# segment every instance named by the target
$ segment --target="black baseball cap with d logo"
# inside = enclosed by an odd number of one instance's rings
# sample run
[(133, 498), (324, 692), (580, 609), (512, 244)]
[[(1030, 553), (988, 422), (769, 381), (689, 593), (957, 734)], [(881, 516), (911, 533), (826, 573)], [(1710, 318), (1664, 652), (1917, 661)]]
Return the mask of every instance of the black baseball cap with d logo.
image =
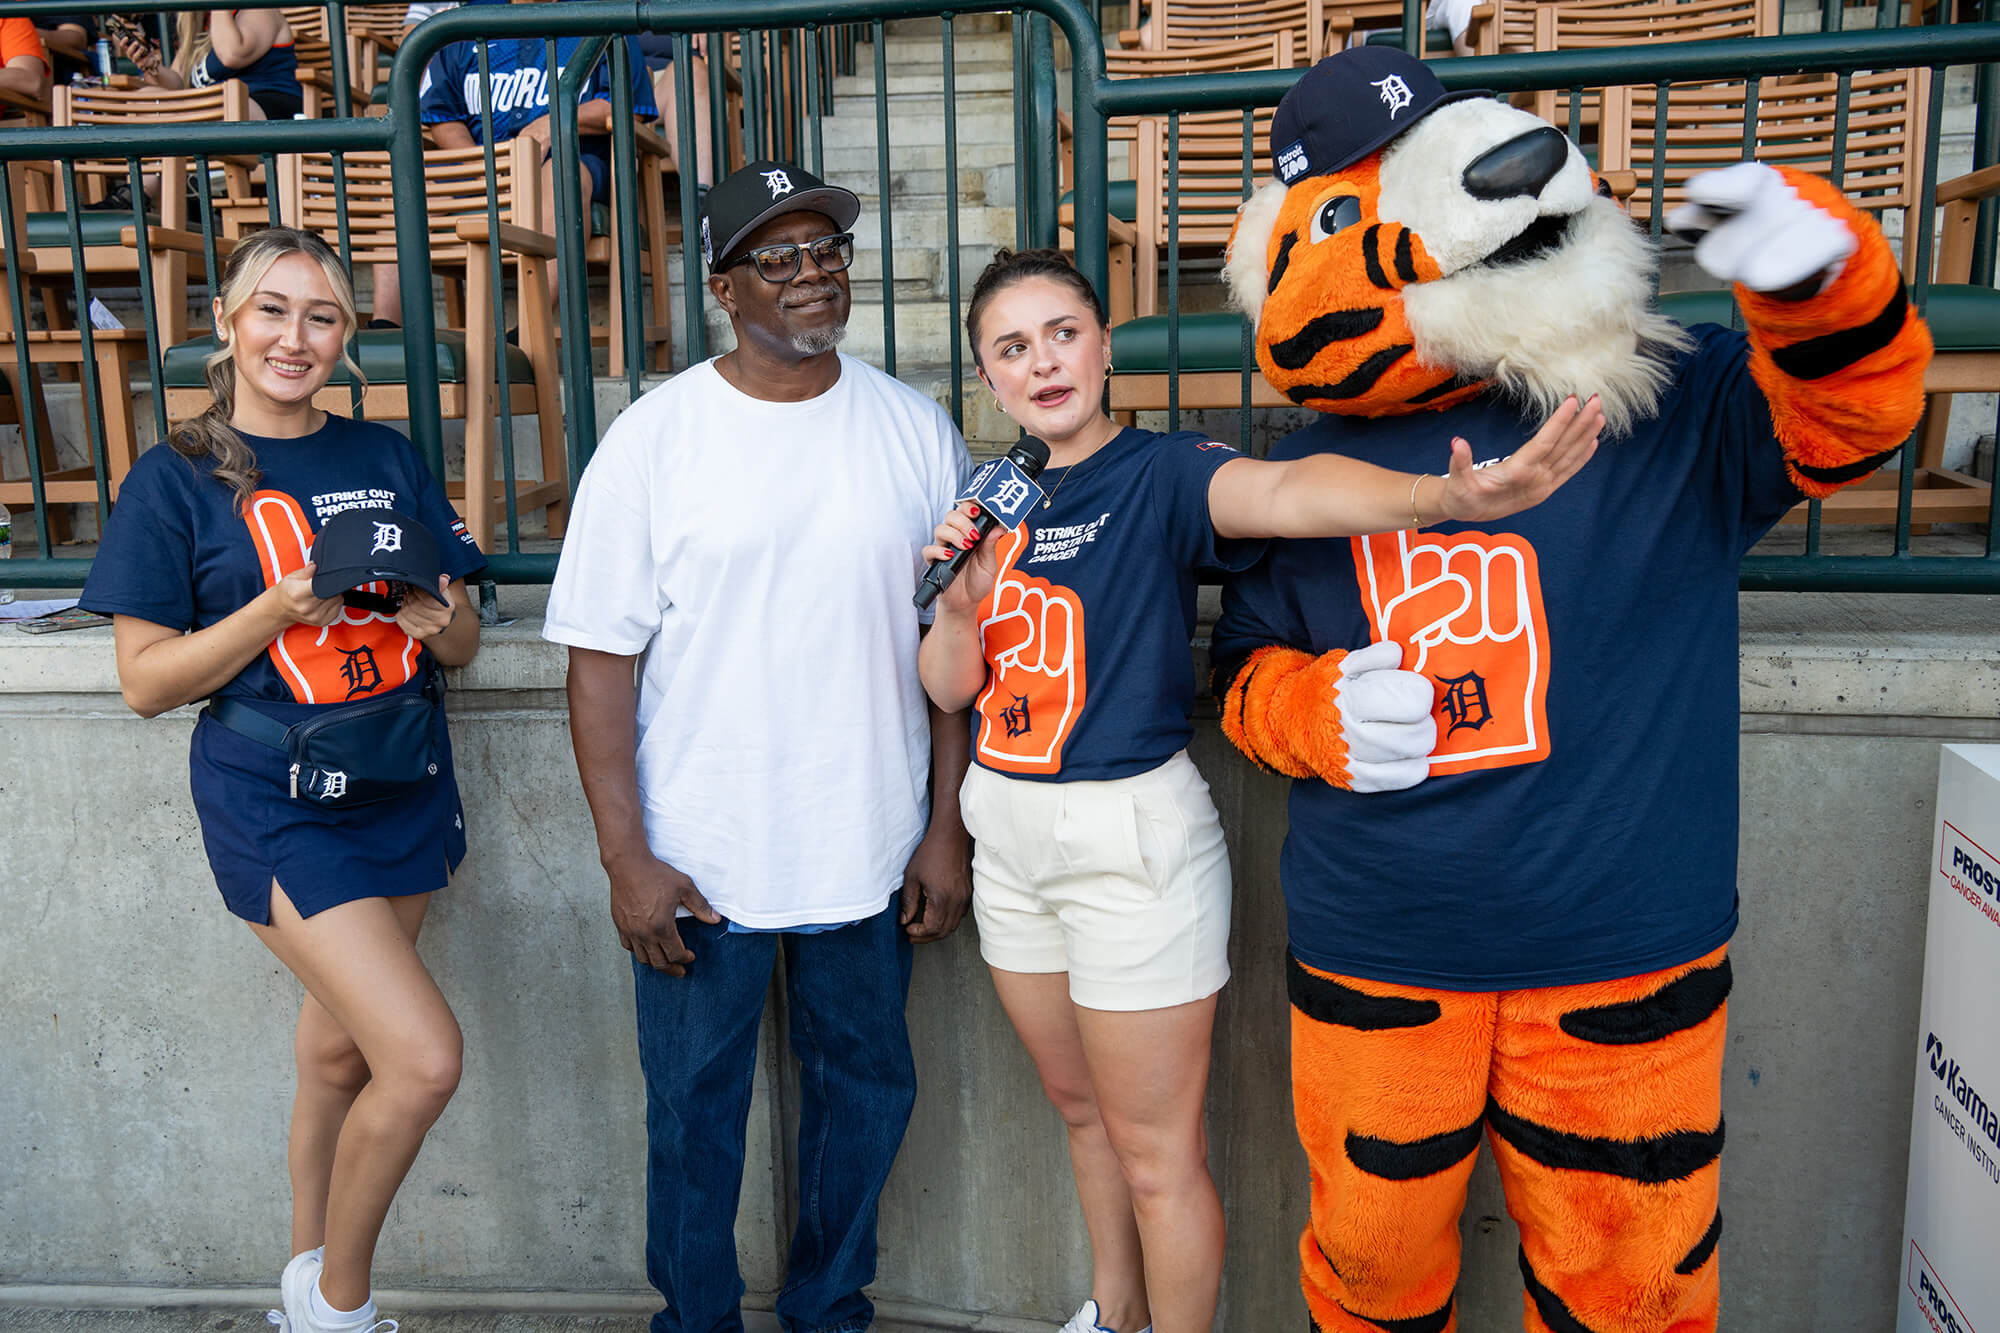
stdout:
[(1269, 142), (1275, 172), (1286, 186), (1308, 177), (1332, 173), (1359, 162), (1439, 107), (1455, 101), (1492, 96), (1485, 90), (1447, 91), (1425, 63), (1389, 46), (1358, 46), (1341, 51), (1317, 61), (1285, 94), (1274, 113)]
[(328, 521), (318, 532), (309, 555), (316, 568), (311, 585), (314, 595), (323, 599), (342, 594), (349, 605), (393, 613), (399, 603), (359, 589), (371, 582), (404, 583), (445, 605), (437, 590), (442, 567), (435, 537), (421, 521), (390, 508), (348, 509)]
[(849, 230), (859, 216), (860, 202), (856, 194), (843, 188), (825, 184), (799, 166), (767, 160), (750, 163), (709, 189), (701, 221), (702, 255), (711, 272), (718, 271), (750, 234), (769, 219), (794, 211), (815, 211), (829, 217), (840, 232)]

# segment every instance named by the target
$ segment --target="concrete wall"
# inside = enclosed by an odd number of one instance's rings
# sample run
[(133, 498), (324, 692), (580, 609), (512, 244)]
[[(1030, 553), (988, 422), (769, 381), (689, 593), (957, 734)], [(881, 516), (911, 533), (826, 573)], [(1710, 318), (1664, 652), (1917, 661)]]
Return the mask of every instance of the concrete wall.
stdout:
[[(283, 1261), (288, 1210), (283, 1144), (297, 985), (221, 907), (208, 876), (186, 792), (187, 712), (141, 722), (117, 700), (108, 629), (41, 637), (0, 633), (0, 894), (0, 1303), (68, 1291), (70, 1303), (116, 1299), (115, 1289), (269, 1286)], [(1875, 1331), (1890, 1324), (1897, 1267), (1937, 743), (2000, 738), (2000, 611), (1991, 600), (1768, 597), (1745, 599), (1743, 905), (1727, 1084), (1725, 1328)], [(465, 1080), (398, 1198), (379, 1257), (379, 1285), (448, 1293), (567, 1292), (611, 1308), (642, 1308), (642, 1097), (634, 1053), (628, 964), (605, 920), (603, 883), (568, 750), (557, 655), (525, 623), (496, 632), (453, 696), (454, 736), (475, 850), (432, 914), (422, 947), (467, 1031)], [(878, 1298), (902, 1323), (1015, 1330), (1065, 1318), (1087, 1290), (1089, 1266), (1057, 1122), (995, 1003), (970, 929), (921, 953), (910, 1008), (923, 1084), (914, 1124), (884, 1207)], [(1232, 1228), (1222, 1328), (1301, 1329), (1292, 1257), (1307, 1205), (1304, 1163), (1289, 1126), (1282, 906), (1275, 873), (1284, 789), (1234, 756), (1207, 722), (1194, 748), (1230, 827), (1238, 881), (1232, 983), (1222, 1000), (1210, 1101), (1212, 1156)], [(782, 1276), (787, 1085), (781, 1021), (769, 1021), (738, 1234), (753, 1301), (767, 1304)], [(1515, 1239), (1490, 1168), (1480, 1167), (1467, 1215), (1462, 1327), (1495, 1331), (1519, 1321)]]

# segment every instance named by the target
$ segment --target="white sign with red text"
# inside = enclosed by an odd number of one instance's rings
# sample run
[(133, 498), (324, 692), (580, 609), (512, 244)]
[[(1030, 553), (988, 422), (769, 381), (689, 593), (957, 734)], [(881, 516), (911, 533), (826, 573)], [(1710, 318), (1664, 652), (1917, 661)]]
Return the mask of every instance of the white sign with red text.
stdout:
[(1931, 886), (1918, 1055), (1897, 1333), (2000, 1333), (2000, 1268), (1993, 1248), (2000, 1235), (2000, 1025), (1991, 1021), (1995, 980), (2000, 977), (2000, 745), (1943, 746), (1931, 864)]

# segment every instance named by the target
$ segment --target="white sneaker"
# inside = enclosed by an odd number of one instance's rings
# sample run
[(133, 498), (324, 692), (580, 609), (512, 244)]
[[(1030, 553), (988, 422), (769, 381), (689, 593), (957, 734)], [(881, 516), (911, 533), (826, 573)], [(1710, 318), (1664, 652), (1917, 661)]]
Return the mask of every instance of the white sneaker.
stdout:
[(323, 1260), (323, 1246), (296, 1254), (288, 1263), (281, 1276), (280, 1291), (282, 1309), (267, 1311), (267, 1323), (276, 1326), (280, 1333), (298, 1333), (305, 1328), (301, 1315), (307, 1308), (310, 1294)]
[[(1099, 1322), (1100, 1308), (1093, 1298), (1086, 1301), (1076, 1314), (1061, 1328), (1060, 1333), (1116, 1333)], [(1153, 1333), (1151, 1324), (1137, 1333)]]

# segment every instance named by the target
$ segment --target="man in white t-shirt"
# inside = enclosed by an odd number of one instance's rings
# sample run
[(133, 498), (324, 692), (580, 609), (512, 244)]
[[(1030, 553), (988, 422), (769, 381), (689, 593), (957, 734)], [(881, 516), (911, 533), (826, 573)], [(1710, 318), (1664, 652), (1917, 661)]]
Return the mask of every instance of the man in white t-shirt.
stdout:
[(956, 926), (970, 897), (969, 845), (956, 805), (970, 745), (966, 719), (932, 710), (915, 671), (921, 618), (911, 605), (923, 548), (966, 473), (965, 447), (947, 414), (928, 398), (834, 349), (846, 327), (857, 198), (785, 163), (755, 162), (711, 189), (701, 225), (710, 289), (732, 320), (738, 346), (643, 396), (614, 421), (582, 478), (548, 609), (545, 637), (570, 647), (568, 690), (573, 746), (610, 885), (612, 922), (633, 958), (640, 1047), (648, 1094), (648, 1276), (667, 1300), (652, 1333), (741, 1333), (734, 1232), (760, 1017), (781, 950), (792, 1048), (800, 1060), (799, 1217), (777, 1313), (788, 1333), (858, 1333), (871, 1323), (877, 1203), (913, 1108), (915, 1080), (904, 1015), (913, 941), (940, 939)]

